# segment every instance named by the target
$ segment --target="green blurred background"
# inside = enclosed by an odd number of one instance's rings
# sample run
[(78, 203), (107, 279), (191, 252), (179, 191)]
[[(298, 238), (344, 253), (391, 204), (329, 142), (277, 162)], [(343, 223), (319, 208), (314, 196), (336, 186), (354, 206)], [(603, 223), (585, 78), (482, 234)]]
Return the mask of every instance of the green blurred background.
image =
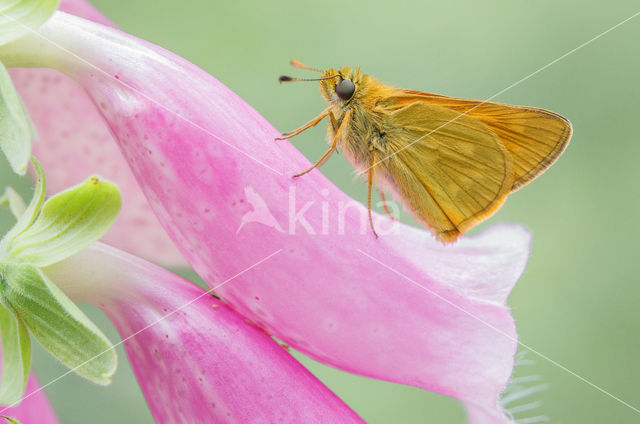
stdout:
[[(324, 106), (315, 84), (279, 85), (276, 77), (283, 73), (305, 76), (310, 74), (287, 66), (292, 57), (317, 68), (360, 64), (364, 70), (395, 86), (484, 100), (639, 11), (638, 0), (603, 2), (540, 0), (535, 2), (466, 0), (453, 2), (399, 1), (219, 1), (93, 0), (94, 4), (123, 29), (173, 51), (194, 62), (236, 91), (282, 131), (291, 130), (317, 114)], [(573, 139), (560, 161), (538, 180), (510, 197), (503, 208), (480, 228), (499, 222), (520, 222), (534, 232), (530, 263), (509, 300), (522, 342), (630, 404), (640, 408), (640, 248), (640, 194), (638, 168), (640, 157), (640, 85), (639, 16), (497, 97), (497, 101), (548, 108), (569, 118), (575, 127)], [(297, 355), (313, 372), (368, 421), (375, 423), (463, 423), (465, 414), (457, 401), (414, 388), (371, 380), (343, 373)], [(121, 348), (121, 366), (111, 387), (96, 387), (71, 374), (46, 389), (64, 423), (153, 422)], [(516, 371), (521, 375), (539, 374), (550, 387), (532, 398), (543, 402), (543, 406), (529, 415), (547, 415), (553, 423), (640, 423), (639, 414), (537, 355), (527, 354), (536, 363)], [(321, 170), (347, 193), (363, 202), (367, 196), (365, 184), (353, 180), (353, 171), (341, 155), (335, 155)], [(326, 148), (324, 129), (318, 128), (300, 135), (295, 144), (311, 159), (316, 160)], [(35, 369), (44, 384), (66, 371), (36, 348)], [(30, 184), (11, 175), (4, 160), (0, 160), (0, 191), (6, 183), (17, 186), (26, 197), (30, 192)], [(97, 311), (89, 310), (114, 341), (117, 337), (113, 328)], [(0, 212), (0, 230), (3, 234), (12, 221), (5, 211)]]

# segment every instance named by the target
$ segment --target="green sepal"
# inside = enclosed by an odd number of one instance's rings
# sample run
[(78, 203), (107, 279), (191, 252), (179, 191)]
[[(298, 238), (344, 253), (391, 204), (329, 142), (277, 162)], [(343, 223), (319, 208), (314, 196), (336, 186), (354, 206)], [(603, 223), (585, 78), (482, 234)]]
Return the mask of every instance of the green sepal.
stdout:
[(2, 418), (6, 420), (9, 424), (21, 424), (20, 421), (14, 418), (6, 416), (0, 416), (0, 418)]
[(49, 198), (44, 204), (36, 220), (25, 230), (4, 245), (5, 256), (9, 261), (33, 264), (40, 267), (48, 266), (65, 259), (80, 251), (103, 236), (109, 229), (117, 217), (121, 206), (121, 195), (117, 186), (110, 182), (101, 180), (93, 175), (82, 184), (72, 187)]
[(11, 405), (18, 404), (24, 395), (31, 366), (31, 341), (27, 328), (20, 318), (11, 310), (0, 304), (0, 338), (2, 345), (2, 369), (0, 383), (0, 405)]
[(59, 0), (17, 0), (12, 1), (3, 1), (0, 5), (0, 45), (4, 45), (33, 31), (39, 27), (54, 13), (58, 6)]
[(97, 384), (106, 385), (110, 383), (117, 366), (117, 357), (112, 345), (106, 337), (70, 299), (35, 266), (28, 264), (5, 263), (0, 265), (0, 294), (3, 303), (15, 311), (38, 342), (56, 358), (79, 375)]
[(15, 88), (8, 72), (0, 61), (0, 148), (6, 157), (13, 171), (18, 174), (25, 175), (31, 155), (32, 140), (36, 138), (35, 128), (21, 99)]
[(26, 210), (26, 205), (24, 201), (20, 195), (11, 187), (6, 187), (4, 195), (0, 196), (0, 206), (7, 207), (9, 209), (16, 219), (23, 215)]
[(9, 243), (22, 233), (34, 222), (38, 215), (45, 199), (46, 191), (46, 181), (44, 171), (42, 167), (35, 157), (32, 157), (31, 159), (37, 177), (33, 196), (29, 204), (23, 214), (18, 219), (15, 225), (8, 231), (0, 242), (0, 260)]

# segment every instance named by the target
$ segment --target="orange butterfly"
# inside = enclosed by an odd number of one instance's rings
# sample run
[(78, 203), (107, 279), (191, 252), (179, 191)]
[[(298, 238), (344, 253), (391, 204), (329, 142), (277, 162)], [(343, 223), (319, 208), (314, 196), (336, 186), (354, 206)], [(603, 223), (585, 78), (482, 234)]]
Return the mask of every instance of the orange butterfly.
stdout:
[(324, 163), (338, 147), (356, 168), (368, 174), (368, 205), (371, 228), (376, 235), (371, 214), (371, 193), (373, 182), (391, 191), (403, 200), (404, 205), (443, 242), (453, 242), (464, 232), (497, 211), (509, 194), (523, 186), (545, 171), (559, 156), (568, 144), (572, 131), (570, 122), (558, 114), (542, 109), (450, 97), (417, 91), (393, 88), (361, 72), (359, 68), (344, 67), (322, 71), (291, 60), (292, 66), (322, 72), (320, 79), (303, 79), (281, 76), (280, 81), (319, 80), (321, 94), (329, 105), (321, 114), (296, 130), (284, 134), (280, 139), (290, 138), (315, 125), (328, 116), (330, 120), (328, 127), (332, 147), (310, 168), (294, 177), (301, 176)]

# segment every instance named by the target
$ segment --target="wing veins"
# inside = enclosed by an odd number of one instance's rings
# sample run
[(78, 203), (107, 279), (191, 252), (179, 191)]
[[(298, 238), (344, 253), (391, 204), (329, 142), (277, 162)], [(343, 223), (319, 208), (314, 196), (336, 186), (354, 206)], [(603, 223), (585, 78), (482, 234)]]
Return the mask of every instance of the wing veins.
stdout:
[[(466, 188), (459, 184), (456, 179), (452, 178), (449, 174), (445, 172), (445, 173), (469, 198), (475, 202), (478, 207), (482, 209), (483, 207), (476, 199), (472, 194), (468, 192)], [(465, 177), (468, 175), (462, 174), (454, 168), (451, 167), (445, 163), (441, 164), (447, 168)], [(484, 195), (481, 197), (485, 197)], [(469, 178), (472, 179), (473, 181), (473, 178)], [(486, 199), (489, 200), (491, 199)]]
[[(447, 158), (449, 159), (456, 162), (466, 166), (476, 163), (481, 163), (479, 162), (475, 162), (471, 160), (467, 160), (465, 161), (466, 158), (457, 151), (450, 146), (448, 145), (442, 145), (440, 146), (450, 151), (455, 153), (459, 156), (461, 157), (457, 158), (452, 157), (454, 156), (448, 155)], [(497, 171), (501, 171), (501, 169), (496, 167), (492, 167), (490, 164), (486, 163), (482, 163), (483, 166), (492, 170)]]
[[(450, 166), (446, 164), (444, 165), (453, 171), (458, 173), (458, 174), (471, 180), (480, 187), (484, 188), (486, 190), (478, 190), (478, 195), (482, 197), (488, 202), (492, 202), (492, 200), (491, 195), (492, 190), (488, 189), (487, 187), (471, 176), (466, 174), (461, 173), (461, 172), (454, 167)], [(486, 192), (490, 193), (488, 196), (484, 193)], [(467, 192), (470, 196), (472, 196), (471, 194)]]

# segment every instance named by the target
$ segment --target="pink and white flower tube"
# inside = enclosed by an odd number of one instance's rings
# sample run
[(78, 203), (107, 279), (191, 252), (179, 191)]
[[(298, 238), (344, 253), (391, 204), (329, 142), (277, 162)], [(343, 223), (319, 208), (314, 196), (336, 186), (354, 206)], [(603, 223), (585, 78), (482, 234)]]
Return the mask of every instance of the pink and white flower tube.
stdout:
[(98, 243), (77, 254), (44, 270), (73, 301), (91, 303), (101, 308), (113, 322), (123, 339), (126, 351), (155, 419), (159, 423), (261, 423), (281, 422), (290, 423), (356, 423), (363, 422), (356, 414), (274, 340), (223, 303), (192, 283), (141, 259), (106, 245)]
[[(497, 401), (511, 374), (518, 336), (505, 300), (527, 264), (530, 235), (519, 226), (500, 225), (448, 247), (433, 241), (427, 232), (376, 216), (378, 229), (393, 228), (376, 240), (362, 224), (367, 210), (344, 194), (317, 170), (295, 181), (290, 177), (310, 164), (290, 143), (273, 141), (280, 133), (233, 92), (196, 66), (163, 49), (122, 32), (58, 12), (36, 34), (0, 49), (0, 57), (7, 66), (37, 66), (57, 68), (73, 78), (84, 88), (105, 119), (158, 218), (190, 264), (236, 311), (288, 344), (325, 363), (361, 375), (420, 387), (462, 399), (474, 423), (509, 423)], [(225, 283), (226, 277), (238, 274), (232, 281)]]

